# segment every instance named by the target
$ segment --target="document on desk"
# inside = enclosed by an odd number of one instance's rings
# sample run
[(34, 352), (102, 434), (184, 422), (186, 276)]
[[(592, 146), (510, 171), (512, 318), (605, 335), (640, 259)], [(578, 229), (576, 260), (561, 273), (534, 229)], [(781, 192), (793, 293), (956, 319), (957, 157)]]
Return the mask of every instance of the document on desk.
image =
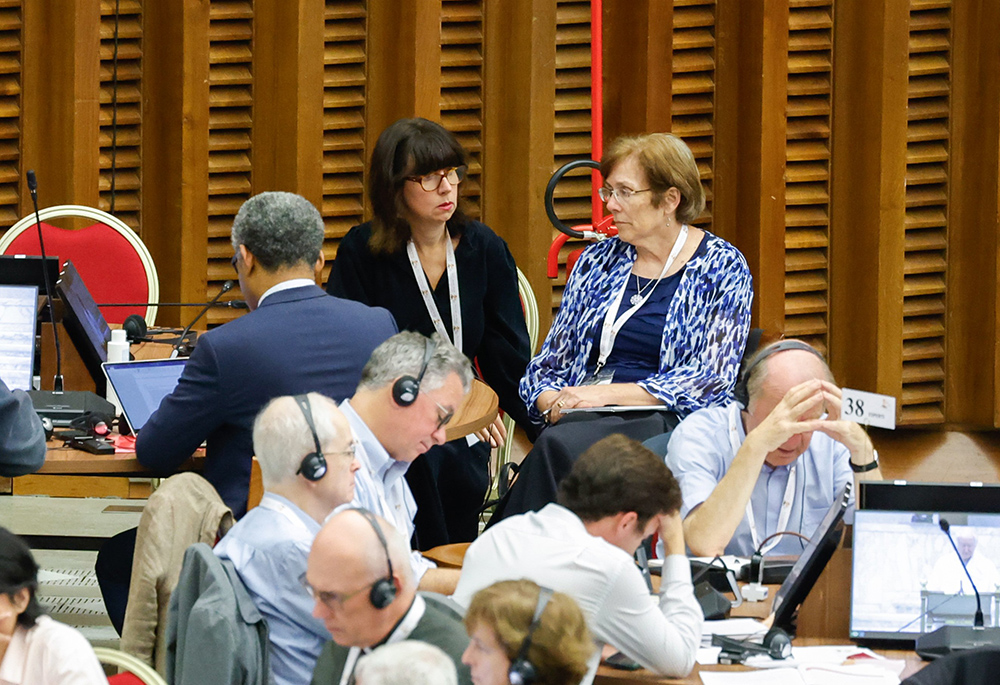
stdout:
[(752, 685), (756, 684), (779, 685), (851, 685), (855, 684), (880, 685), (899, 685), (901, 679), (891, 671), (869, 664), (834, 666), (801, 666), (797, 668), (777, 668), (765, 670), (733, 672), (716, 672), (700, 670), (698, 674), (705, 685)]

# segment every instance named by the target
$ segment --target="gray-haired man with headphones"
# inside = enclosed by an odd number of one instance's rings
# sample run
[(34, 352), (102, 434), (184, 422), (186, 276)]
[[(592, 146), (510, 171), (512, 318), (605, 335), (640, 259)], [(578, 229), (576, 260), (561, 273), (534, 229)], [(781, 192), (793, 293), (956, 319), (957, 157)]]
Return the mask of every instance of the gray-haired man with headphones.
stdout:
[(322, 622), (312, 616), (313, 601), (299, 579), (304, 575), (310, 547), (323, 522), (335, 508), (351, 501), (355, 491), (355, 475), (360, 467), (350, 427), (334, 401), (315, 392), (310, 394), (274, 398), (258, 415), (253, 426), (254, 451), (259, 462), (265, 493), (260, 503), (237, 522), (213, 550), (219, 557), (231, 560), (268, 627), (270, 666), (273, 685), (292, 685), (308, 682), (324, 644), (331, 638)]
[(750, 360), (736, 388), (737, 401), (727, 406), (700, 410), (686, 417), (672, 433), (665, 460), (682, 487), (684, 530), (686, 543), (693, 554), (707, 557), (725, 553), (748, 557), (759, 549), (764, 554), (801, 554), (806, 541), (794, 535), (774, 535), (788, 530), (808, 538), (822, 520), (838, 492), (853, 476), (857, 479), (881, 479), (877, 455), (868, 436), (857, 423), (841, 419), (841, 394), (822, 355), (808, 344), (795, 340), (783, 340), (764, 348)]
[[(437, 333), (431, 339), (414, 332), (403, 332), (391, 337), (376, 348), (362, 371), (362, 377), (354, 396), (340, 405), (357, 439), (362, 467), (358, 474), (354, 505), (368, 509), (390, 521), (408, 539), (412, 538), (417, 507), (404, 476), (410, 464), (432, 446), (446, 442), (445, 428), (462, 403), (470, 387), (472, 376), (471, 366), (465, 355)], [(414, 550), (410, 557), (411, 567), (421, 590), (450, 594), (458, 581), (458, 570), (440, 569)]]
[(312, 678), (313, 685), (347, 685), (353, 681), (353, 674), (359, 658), (379, 645), (396, 643), (403, 640), (417, 640), (437, 646), (450, 656), (457, 667), (459, 685), (472, 685), (471, 675), (468, 667), (461, 663), (461, 655), (469, 642), (459, 614), (417, 594), (406, 541), (389, 522), (365, 509), (349, 508), (331, 517), (316, 537), (310, 554), (304, 583), (315, 600), (314, 616), (323, 621), (333, 639), (323, 650)]

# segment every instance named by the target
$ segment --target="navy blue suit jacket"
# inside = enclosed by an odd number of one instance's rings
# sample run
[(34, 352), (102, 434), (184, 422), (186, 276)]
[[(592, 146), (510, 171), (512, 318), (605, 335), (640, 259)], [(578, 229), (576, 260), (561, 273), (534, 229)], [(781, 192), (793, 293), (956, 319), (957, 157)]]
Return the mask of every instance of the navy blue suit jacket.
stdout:
[(363, 368), (374, 348), (398, 331), (389, 311), (330, 296), (317, 286), (307, 286), (270, 294), (258, 309), (200, 336), (175, 390), (165, 398), (138, 435), (136, 446), (138, 461), (157, 473), (171, 474), (207, 439), (205, 475), (237, 517), (245, 513), (253, 451), (251, 426), (258, 412), (273, 397), (311, 392), (322, 393), (340, 402), (354, 393)]

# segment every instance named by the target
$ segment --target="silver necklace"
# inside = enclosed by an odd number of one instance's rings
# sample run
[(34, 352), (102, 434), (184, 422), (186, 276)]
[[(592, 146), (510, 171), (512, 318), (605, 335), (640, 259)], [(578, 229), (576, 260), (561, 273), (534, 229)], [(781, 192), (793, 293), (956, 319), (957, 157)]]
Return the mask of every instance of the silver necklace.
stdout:
[(647, 283), (645, 287), (640, 287), (638, 275), (634, 275), (636, 282), (637, 293), (632, 295), (629, 300), (631, 305), (634, 306), (639, 303), (642, 299), (643, 292), (652, 285), (657, 282), (657, 279), (651, 279), (649, 283)]

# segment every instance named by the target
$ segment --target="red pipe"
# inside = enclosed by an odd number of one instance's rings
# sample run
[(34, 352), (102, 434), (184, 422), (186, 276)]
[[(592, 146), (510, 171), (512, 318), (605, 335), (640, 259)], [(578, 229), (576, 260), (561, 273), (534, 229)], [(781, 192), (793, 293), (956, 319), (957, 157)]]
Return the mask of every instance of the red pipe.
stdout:
[[(602, 0), (591, 0), (591, 79), (592, 159), (600, 162), (603, 152), (603, 40), (602, 17)], [(603, 216), (603, 204), (598, 195), (598, 191), (601, 186), (602, 181), (599, 171), (592, 171), (592, 225), (597, 225)]]

